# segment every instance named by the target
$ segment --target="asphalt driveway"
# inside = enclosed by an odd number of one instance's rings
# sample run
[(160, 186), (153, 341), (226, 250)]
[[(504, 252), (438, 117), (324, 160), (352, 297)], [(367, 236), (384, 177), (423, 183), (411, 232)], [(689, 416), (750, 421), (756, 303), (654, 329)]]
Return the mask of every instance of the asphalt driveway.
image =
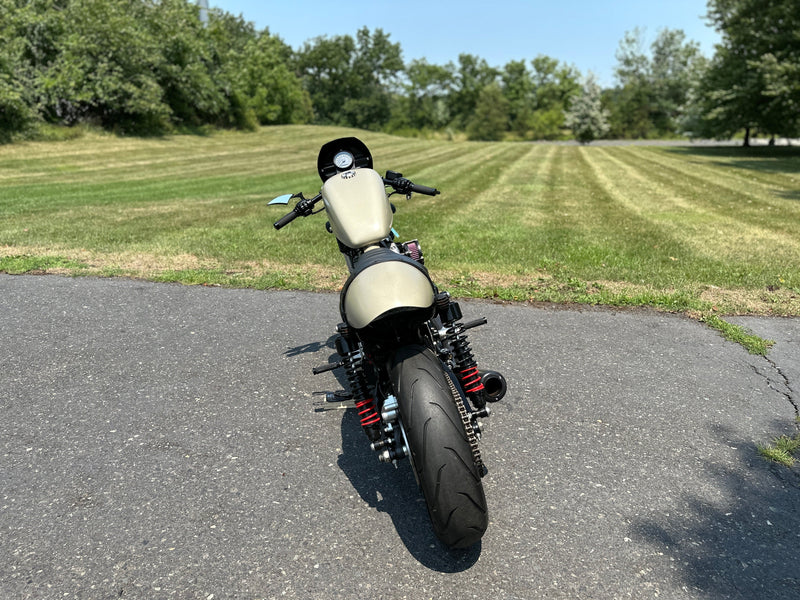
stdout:
[(322, 409), (314, 392), (339, 389), (335, 374), (311, 376), (311, 368), (329, 360), (337, 314), (336, 295), (161, 285), (137, 281), (0, 275), (0, 598), (482, 598), (800, 598), (800, 473), (762, 460), (755, 445), (794, 431), (800, 381), (800, 319), (745, 318), (738, 321), (777, 343), (767, 359), (755, 357), (694, 320), (655, 312), (543, 308), (475, 302), (463, 303), (465, 318), (487, 316), (490, 324), (471, 332), (480, 364), (505, 372), (510, 394), (495, 410), (482, 441), (491, 524), (481, 545), (467, 552), (449, 552), (431, 534), (424, 506), (407, 463), (397, 469), (377, 462), (351, 411)]

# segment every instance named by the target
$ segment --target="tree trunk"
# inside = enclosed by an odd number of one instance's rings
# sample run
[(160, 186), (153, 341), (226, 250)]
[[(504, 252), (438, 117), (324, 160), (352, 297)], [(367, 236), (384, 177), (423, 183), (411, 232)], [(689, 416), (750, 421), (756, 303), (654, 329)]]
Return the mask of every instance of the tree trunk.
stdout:
[(746, 129), (743, 147), (750, 147), (750, 128), (749, 125)]

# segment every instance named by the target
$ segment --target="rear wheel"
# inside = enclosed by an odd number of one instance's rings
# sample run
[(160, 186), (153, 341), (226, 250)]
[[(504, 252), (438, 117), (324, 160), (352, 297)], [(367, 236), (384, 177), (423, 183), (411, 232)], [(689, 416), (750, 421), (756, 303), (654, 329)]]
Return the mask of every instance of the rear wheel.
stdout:
[(488, 525), (488, 510), (479, 472), (474, 462), (471, 448), (448, 381), (449, 376), (440, 360), (428, 349), (421, 346), (409, 346), (398, 351), (391, 367), (391, 375), (410, 452), (412, 465), (426, 501), (434, 532), (443, 543), (455, 548), (469, 547), (480, 540)]

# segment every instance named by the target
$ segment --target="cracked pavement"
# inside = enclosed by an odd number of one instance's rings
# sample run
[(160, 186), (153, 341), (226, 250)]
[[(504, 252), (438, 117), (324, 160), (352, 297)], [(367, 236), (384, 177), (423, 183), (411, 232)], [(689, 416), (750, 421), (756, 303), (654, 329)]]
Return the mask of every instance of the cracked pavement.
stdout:
[(489, 325), (469, 331), (480, 365), (502, 371), (510, 382), (508, 398), (495, 406), (482, 441), (491, 524), (481, 545), (466, 552), (450, 552), (436, 542), (409, 467), (382, 465), (369, 449), (352, 410), (321, 410), (315, 392), (339, 389), (336, 372), (313, 377), (310, 370), (332, 357), (337, 295), (190, 287), (125, 280), (0, 275), (0, 597), (7, 598), (411, 598), (714, 598), (800, 598), (800, 471), (768, 463), (757, 455), (756, 445), (795, 431), (800, 373), (800, 319), (738, 318), (733, 321), (777, 342), (766, 359), (751, 355), (704, 325), (683, 317), (661, 313), (462, 302), (465, 319), (487, 316)]
[(732, 323), (739, 325), (748, 329), (758, 336), (775, 341), (775, 346), (763, 360), (767, 365), (767, 373), (755, 366), (756, 370), (766, 378), (773, 389), (784, 396), (789, 403), (793, 406), (796, 416), (800, 418), (800, 408), (798, 404), (798, 393), (797, 388), (800, 384), (800, 335), (797, 324), (798, 319), (781, 318), (737, 317), (728, 319)]

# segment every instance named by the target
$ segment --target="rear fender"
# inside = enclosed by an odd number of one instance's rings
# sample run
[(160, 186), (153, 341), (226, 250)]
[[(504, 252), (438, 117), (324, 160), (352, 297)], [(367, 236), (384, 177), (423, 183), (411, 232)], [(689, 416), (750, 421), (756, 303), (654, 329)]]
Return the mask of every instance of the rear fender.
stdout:
[(362, 330), (385, 318), (398, 316), (407, 313), (410, 322), (421, 323), (433, 316), (435, 288), (424, 267), (415, 261), (386, 249), (376, 249), (365, 255), (342, 289), (340, 307), (343, 320), (355, 330)]

